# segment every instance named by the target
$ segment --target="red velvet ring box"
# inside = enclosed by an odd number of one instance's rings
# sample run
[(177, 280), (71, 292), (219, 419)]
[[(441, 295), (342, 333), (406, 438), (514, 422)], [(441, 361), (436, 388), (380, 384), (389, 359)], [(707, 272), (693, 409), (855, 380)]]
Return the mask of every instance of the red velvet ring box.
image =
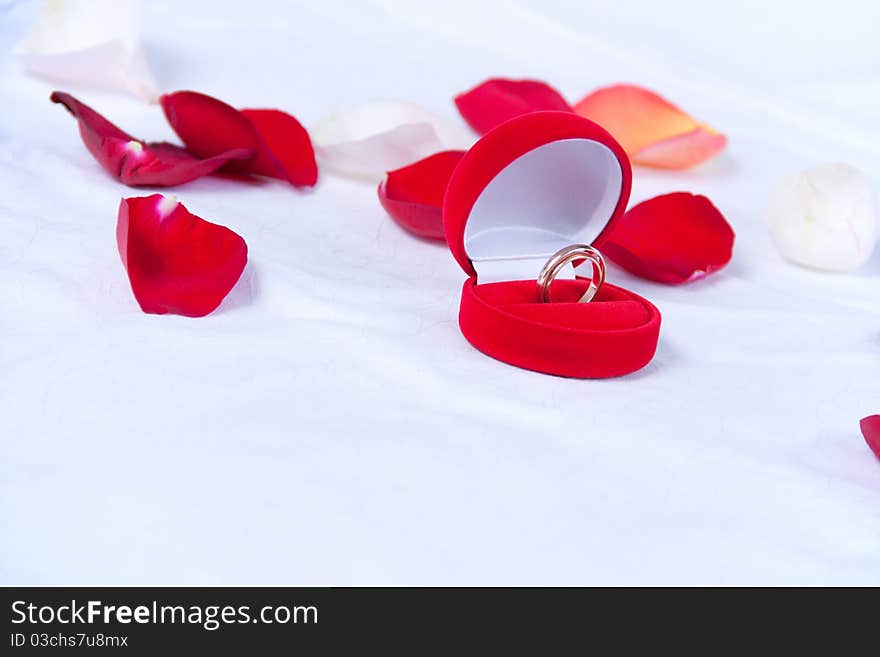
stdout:
[(588, 286), (588, 279), (559, 277), (551, 286), (551, 303), (538, 302), (536, 278), (545, 261), (560, 248), (577, 243), (591, 244), (601, 251), (604, 237), (625, 210), (631, 190), (631, 165), (620, 145), (600, 126), (571, 112), (529, 113), (502, 124), (482, 137), (463, 157), (450, 178), (443, 204), (443, 221), (446, 240), (457, 261), (469, 277), (463, 286), (459, 320), (462, 333), (475, 348), (494, 358), (516, 366), (545, 373), (578, 378), (601, 378), (625, 375), (646, 366), (656, 351), (661, 320), (658, 309), (644, 298), (606, 282), (591, 303), (576, 303)]

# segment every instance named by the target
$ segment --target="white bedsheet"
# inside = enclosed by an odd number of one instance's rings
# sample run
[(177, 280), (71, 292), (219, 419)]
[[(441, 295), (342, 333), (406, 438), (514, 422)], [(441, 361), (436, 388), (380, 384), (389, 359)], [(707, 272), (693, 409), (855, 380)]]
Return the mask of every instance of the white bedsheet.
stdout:
[[(780, 260), (762, 220), (767, 193), (780, 175), (824, 161), (846, 161), (862, 169), (880, 191), (880, 7), (874, 2), (601, 3), (527, 2), (243, 2), (150, 0), (143, 9), (146, 52), (164, 89), (195, 88), (240, 106), (285, 108), (307, 124), (366, 100), (407, 99), (457, 119), (451, 96), (492, 75), (549, 80), (573, 100), (599, 85), (628, 80), (654, 88), (730, 136), (724, 156), (693, 172), (635, 171), (634, 201), (679, 188), (708, 194), (738, 232), (734, 260), (723, 272), (695, 285), (665, 288), (611, 268), (608, 278), (652, 299), (664, 314), (659, 351), (647, 369), (619, 380), (576, 381), (523, 371), (485, 357), (465, 342), (456, 323), (462, 272), (444, 247), (414, 239), (384, 215), (371, 186), (324, 175), (314, 192), (302, 193), (275, 181), (251, 186), (207, 178), (174, 190), (192, 212), (235, 229), (249, 244), (250, 261), (242, 280), (217, 312), (203, 319), (146, 315), (136, 306), (116, 250), (114, 228), (119, 197), (140, 194), (111, 180), (85, 151), (71, 117), (48, 101), (50, 84), (23, 76), (9, 52), (36, 14), (33, 3), (0, 3), (0, 583), (336, 584), (813, 583), (880, 584), (880, 466), (859, 434), (858, 419), (880, 411), (880, 254), (852, 275), (828, 275), (799, 269)], [(173, 138), (159, 110), (126, 96), (71, 90), (129, 131), (148, 139)]]

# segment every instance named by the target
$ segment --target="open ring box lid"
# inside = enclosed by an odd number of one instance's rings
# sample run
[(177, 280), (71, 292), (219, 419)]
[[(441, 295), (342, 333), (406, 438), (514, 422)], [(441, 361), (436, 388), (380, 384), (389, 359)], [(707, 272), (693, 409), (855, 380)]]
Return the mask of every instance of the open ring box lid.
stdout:
[(538, 303), (536, 277), (547, 259), (559, 249), (575, 243), (592, 244), (601, 251), (604, 238), (626, 208), (631, 188), (631, 166), (621, 146), (600, 126), (571, 112), (534, 112), (510, 120), (486, 134), (463, 157), (450, 178), (443, 204), (444, 234), (454, 256), (469, 277), (463, 288), (459, 321), (462, 333), (474, 347), (499, 360), (534, 371), (579, 378), (600, 378), (626, 375), (646, 365), (655, 353), (660, 327), (660, 313), (651, 303), (630, 291), (605, 283), (591, 303), (577, 303), (590, 281), (581, 278), (557, 279), (551, 287), (551, 303)]

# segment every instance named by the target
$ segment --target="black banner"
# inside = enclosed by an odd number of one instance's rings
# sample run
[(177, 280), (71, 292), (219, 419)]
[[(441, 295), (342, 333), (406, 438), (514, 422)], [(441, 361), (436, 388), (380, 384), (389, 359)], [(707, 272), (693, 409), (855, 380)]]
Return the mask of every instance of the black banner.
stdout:
[[(815, 606), (803, 592), (733, 591), (671, 591), (659, 589), (495, 588), (93, 588), (85, 587), (19, 588), (3, 588), (3, 634), (0, 644), (0, 655), (113, 652), (135, 655), (218, 654), (381, 654), (389, 649), (413, 656), (442, 650), (442, 654), (497, 654), (503, 646), (535, 654), (569, 654), (603, 646), (621, 650), (647, 646), (654, 652), (661, 646), (680, 648), (688, 644), (705, 646), (706, 637), (715, 636), (729, 646), (739, 643), (744, 649), (755, 646), (750, 637), (809, 634), (817, 641), (816, 628), (829, 628), (835, 608), (840, 613), (846, 606)], [(848, 608), (848, 636), (858, 629), (876, 628), (873, 607), (860, 613)], [(785, 601), (788, 614), (778, 614), (782, 606), (776, 595)]]

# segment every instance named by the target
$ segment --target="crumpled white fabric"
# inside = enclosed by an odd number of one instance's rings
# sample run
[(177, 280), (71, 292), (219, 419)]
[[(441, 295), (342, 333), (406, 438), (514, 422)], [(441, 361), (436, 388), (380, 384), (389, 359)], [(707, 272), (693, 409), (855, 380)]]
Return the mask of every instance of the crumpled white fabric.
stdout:
[(387, 101), (362, 104), (350, 110), (331, 114), (310, 128), (310, 134), (315, 145), (319, 164), (323, 169), (343, 175), (372, 182), (379, 180), (388, 172), (443, 150), (467, 149), (477, 137), (464, 125), (439, 116), (413, 103)]
[(40, 10), (37, 22), (15, 50), (26, 72), (57, 83), (72, 84), (78, 87), (127, 91), (149, 102), (157, 102), (159, 88), (147, 61), (139, 36), (138, 21), (138, 4), (136, 0), (45, 0)]

